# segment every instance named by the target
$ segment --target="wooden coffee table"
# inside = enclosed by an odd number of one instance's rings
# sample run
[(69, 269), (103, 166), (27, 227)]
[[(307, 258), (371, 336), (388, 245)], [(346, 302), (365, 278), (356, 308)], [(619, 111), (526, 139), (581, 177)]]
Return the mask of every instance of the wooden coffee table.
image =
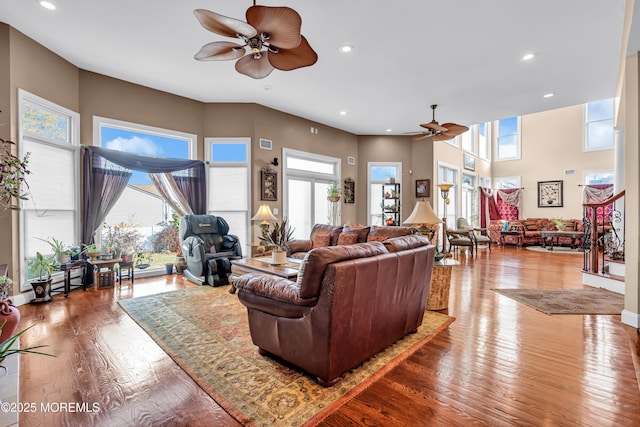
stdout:
[(271, 262), (272, 258), (268, 256), (264, 257), (244, 258), (231, 261), (231, 270), (232, 274), (230, 279), (231, 285), (230, 293), (235, 293), (235, 288), (233, 285), (236, 278), (242, 275), (250, 273), (262, 273), (269, 274), (284, 278), (291, 280), (296, 280), (302, 259), (286, 258), (286, 264), (280, 265), (276, 265)]
[(575, 249), (579, 240), (583, 237), (584, 233), (576, 231), (541, 231), (542, 245), (543, 248), (546, 248), (548, 243), (548, 250), (552, 252), (554, 244), (553, 240), (555, 239), (556, 246), (559, 246), (558, 242), (560, 237), (567, 237), (571, 239), (571, 248)]

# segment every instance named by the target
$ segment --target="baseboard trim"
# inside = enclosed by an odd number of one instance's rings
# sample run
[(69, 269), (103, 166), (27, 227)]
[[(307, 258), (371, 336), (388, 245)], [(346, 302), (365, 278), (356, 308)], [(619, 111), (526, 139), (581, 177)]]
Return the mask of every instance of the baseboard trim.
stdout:
[(622, 311), (621, 318), (622, 323), (631, 326), (635, 328), (640, 328), (640, 314), (632, 312), (626, 309)]
[(12, 301), (15, 306), (19, 306), (24, 305), (28, 303), (33, 299), (35, 298), (35, 294), (32, 290), (27, 292), (16, 295), (11, 296), (9, 297)]

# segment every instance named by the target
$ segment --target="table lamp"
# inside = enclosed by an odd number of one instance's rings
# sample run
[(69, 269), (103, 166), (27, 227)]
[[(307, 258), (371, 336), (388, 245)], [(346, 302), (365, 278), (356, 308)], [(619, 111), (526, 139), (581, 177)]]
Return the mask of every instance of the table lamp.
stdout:
[(433, 236), (434, 230), (427, 227), (426, 224), (431, 224), (442, 223), (442, 221), (433, 210), (430, 203), (420, 200), (416, 204), (412, 212), (409, 216), (403, 223), (405, 225), (414, 225), (419, 226), (418, 231), (425, 236), (429, 236), (430, 241)]
[(261, 204), (256, 214), (252, 217), (252, 221), (262, 221), (260, 225), (263, 235), (267, 233), (268, 229), (269, 221), (277, 221), (277, 218), (273, 214), (268, 204)]

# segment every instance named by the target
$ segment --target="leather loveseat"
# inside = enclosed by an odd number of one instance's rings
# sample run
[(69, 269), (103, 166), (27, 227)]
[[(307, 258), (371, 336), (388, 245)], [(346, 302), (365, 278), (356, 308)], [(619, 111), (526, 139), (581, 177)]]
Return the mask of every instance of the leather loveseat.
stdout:
[(235, 283), (240, 301), (247, 307), (250, 330), (253, 342), (263, 355), (272, 354), (298, 367), (315, 377), (322, 386), (333, 386), (341, 375), (408, 334), (416, 332), (422, 322), (429, 290), (435, 250), (424, 236), (416, 234), (389, 239), (382, 242), (372, 242), (349, 245), (320, 247), (309, 251), (302, 262), (297, 282), (270, 275), (253, 273), (240, 276)]
[(374, 241), (383, 241), (389, 238), (413, 234), (417, 233), (416, 229), (408, 227), (396, 226), (335, 226), (324, 224), (315, 224), (311, 231), (309, 239), (293, 240), (288, 243), (287, 257), (302, 259), (310, 249), (321, 247), (353, 244)]

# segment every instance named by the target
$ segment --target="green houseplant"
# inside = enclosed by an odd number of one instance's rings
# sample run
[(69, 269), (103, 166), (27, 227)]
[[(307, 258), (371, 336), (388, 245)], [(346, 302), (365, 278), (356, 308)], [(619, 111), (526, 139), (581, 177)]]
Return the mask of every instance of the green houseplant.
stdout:
[(340, 200), (342, 192), (342, 190), (338, 184), (334, 183), (329, 186), (327, 190), (327, 200), (331, 201), (332, 202), (336, 202)]
[(26, 154), (22, 159), (11, 152), (16, 143), (0, 138), (0, 208), (7, 209), (18, 209), (18, 205), (13, 200), (27, 200), (27, 194), (23, 192), (23, 187), (28, 185), (25, 180), (25, 176), (31, 173), (28, 166), (30, 152)]
[(0, 300), (3, 300), (8, 298), (9, 291), (11, 288), (14, 282), (6, 275), (0, 275)]
[(70, 247), (63, 243), (62, 241), (53, 237), (48, 239), (44, 239), (38, 238), (38, 240), (44, 241), (50, 246), (54, 253), (54, 257), (57, 262), (61, 264), (65, 264), (69, 261), (70, 257), (73, 253)]
[(285, 217), (281, 222), (270, 225), (264, 229), (260, 238), (261, 245), (268, 246), (273, 248), (272, 255), (273, 259), (272, 260), (274, 264), (284, 264), (286, 261), (286, 254), (287, 244), (291, 239), (293, 235), (293, 229), (288, 225), (288, 221)]
[[(13, 348), (15, 343), (21, 336), (35, 325), (34, 324), (10, 337), (6, 340), (0, 343), (0, 364), (3, 362), (6, 357), (15, 354), (25, 353), (26, 354), (38, 354), (51, 357), (55, 357), (55, 355), (50, 354), (41, 352), (36, 350), (43, 348), (48, 346), (46, 345), (40, 345), (23, 348)], [(8, 321), (4, 321), (0, 326), (0, 331), (4, 328), (7, 322)], [(0, 365), (0, 367), (6, 370), (4, 366)]]
[(53, 258), (44, 256), (40, 252), (36, 252), (36, 257), (32, 260), (31, 267), (31, 271), (34, 275), (38, 275), (38, 279), (33, 279), (31, 283), (35, 293), (35, 302), (51, 301), (51, 275), (56, 265), (56, 262)]

